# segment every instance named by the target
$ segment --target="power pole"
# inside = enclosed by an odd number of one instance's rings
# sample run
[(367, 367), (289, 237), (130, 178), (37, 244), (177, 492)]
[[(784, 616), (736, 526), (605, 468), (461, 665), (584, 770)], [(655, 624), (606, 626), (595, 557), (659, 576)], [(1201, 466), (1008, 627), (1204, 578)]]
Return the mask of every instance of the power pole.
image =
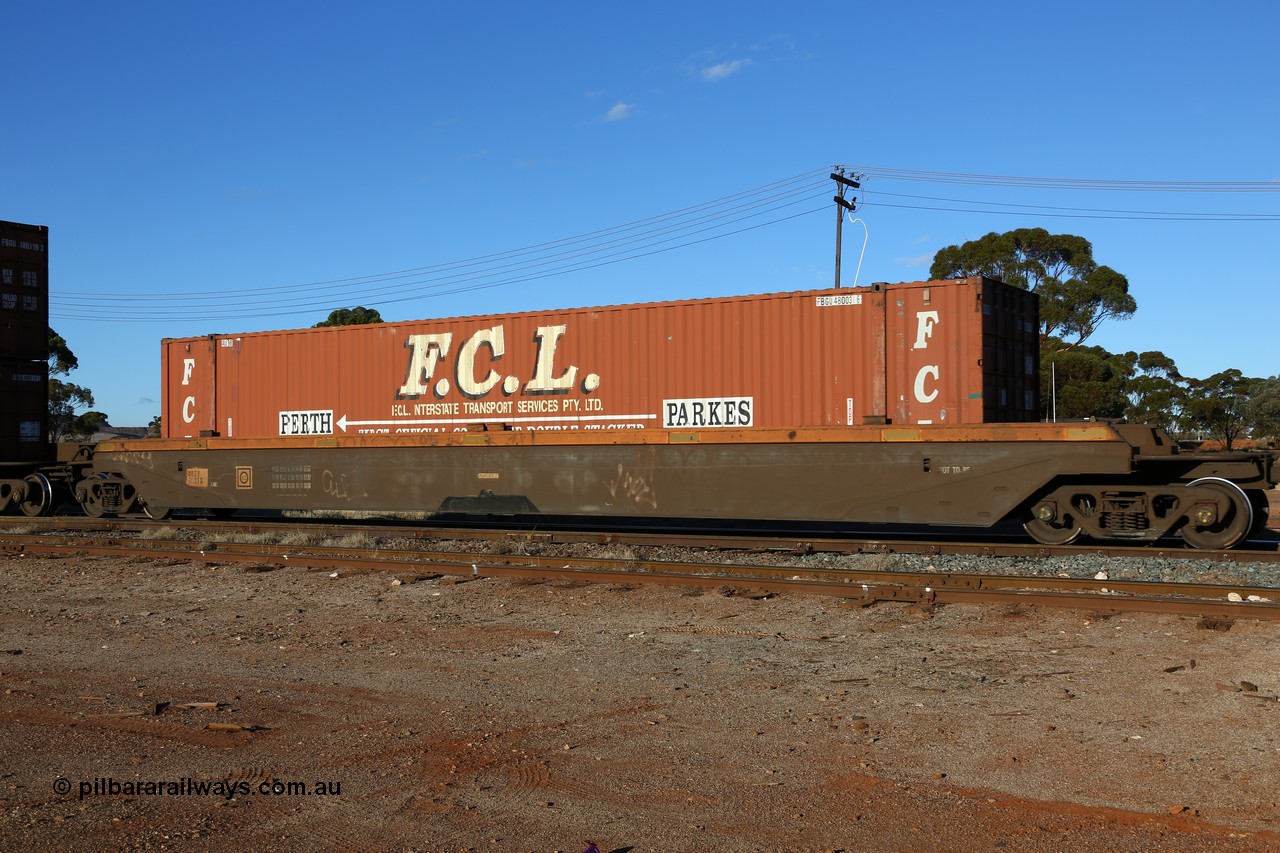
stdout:
[(835, 265), (835, 277), (834, 288), (841, 289), (841, 263), (842, 227), (845, 211), (854, 211), (857, 200), (856, 196), (846, 200), (845, 195), (847, 189), (856, 189), (860, 187), (860, 181), (847, 177), (844, 166), (836, 166), (836, 171), (830, 174), (830, 178), (837, 182), (838, 193), (834, 198), (837, 215)]

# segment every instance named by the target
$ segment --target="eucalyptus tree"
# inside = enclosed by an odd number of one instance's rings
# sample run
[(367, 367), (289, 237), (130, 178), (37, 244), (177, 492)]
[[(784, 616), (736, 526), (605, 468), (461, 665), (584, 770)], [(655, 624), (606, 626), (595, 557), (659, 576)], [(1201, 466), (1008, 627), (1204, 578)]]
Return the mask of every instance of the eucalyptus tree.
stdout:
[(1043, 352), (1077, 348), (1095, 332), (1101, 323), (1111, 319), (1128, 319), (1137, 309), (1136, 301), (1130, 294), (1127, 278), (1110, 267), (1098, 264), (1094, 258), (1092, 244), (1083, 237), (1066, 234), (1051, 234), (1042, 228), (1024, 228), (1001, 233), (994, 232), (960, 245), (947, 246), (936, 253), (930, 271), (931, 278), (941, 279), (983, 275), (1037, 293), (1040, 297), (1040, 338)]
[[(89, 389), (62, 379), (78, 368), (78, 360), (63, 337), (49, 327), (48, 336), (49, 394), (48, 398), (49, 438), (52, 443), (82, 440), (89, 437), (107, 422), (107, 417), (104, 413), (90, 409), (94, 405), (94, 397)], [(89, 409), (83, 412), (79, 409)]]
[(1202, 380), (1190, 380), (1183, 422), (1189, 427), (1206, 431), (1213, 437), (1223, 441), (1227, 450), (1231, 450), (1234, 443), (1249, 432), (1252, 419), (1251, 406), (1254, 394), (1262, 380), (1246, 377), (1238, 369), (1229, 369)]
[(1125, 389), (1127, 400), (1125, 418), (1131, 422), (1150, 423), (1161, 427), (1171, 434), (1176, 434), (1183, 421), (1190, 393), (1189, 386), (1190, 380), (1180, 374), (1173, 359), (1157, 351), (1140, 353), (1128, 352), (1124, 357), (1130, 365), (1130, 374)]
[(375, 309), (366, 308), (362, 306), (357, 306), (353, 308), (339, 308), (331, 312), (327, 319), (316, 323), (313, 328), (383, 323), (379, 312)]

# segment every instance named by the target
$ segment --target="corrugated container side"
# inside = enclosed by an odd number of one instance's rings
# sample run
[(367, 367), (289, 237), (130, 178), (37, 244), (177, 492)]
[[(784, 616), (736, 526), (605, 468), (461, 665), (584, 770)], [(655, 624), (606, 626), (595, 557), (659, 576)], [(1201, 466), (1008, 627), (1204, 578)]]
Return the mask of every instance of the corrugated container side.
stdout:
[(482, 429), (582, 430), (655, 427), (674, 429), (828, 426), (868, 423), (981, 423), (989, 377), (984, 374), (984, 293), (1004, 285), (971, 279), (870, 288), (810, 291), (727, 298), (230, 335), (165, 341), (165, 436), (196, 436), (206, 430), (233, 437), (327, 434), (405, 434)]
[(0, 221), (0, 357), (20, 359), (47, 359), (48, 301), (48, 231), (46, 227)]
[(48, 445), (48, 362), (13, 359), (0, 359), (0, 398), (4, 406), (4, 416), (0, 418), (0, 462), (37, 462), (51, 458)]

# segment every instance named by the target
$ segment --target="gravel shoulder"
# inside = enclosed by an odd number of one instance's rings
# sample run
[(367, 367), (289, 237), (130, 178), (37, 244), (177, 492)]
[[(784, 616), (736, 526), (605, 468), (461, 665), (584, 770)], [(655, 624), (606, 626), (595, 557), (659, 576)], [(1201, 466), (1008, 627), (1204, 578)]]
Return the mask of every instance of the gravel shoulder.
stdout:
[[(894, 604), (863, 608), (816, 597), (767, 595), (740, 585), (711, 590), (436, 578), (396, 584), (389, 574), (207, 567), (192, 562), (0, 556), (0, 744), (0, 847), (6, 849), (581, 850), (591, 838), (604, 850), (1280, 850), (1280, 654), (1275, 623), (1243, 621), (1217, 631), (1184, 617), (1008, 607), (949, 606), (930, 611)], [(309, 786), (272, 795), (274, 782)]]

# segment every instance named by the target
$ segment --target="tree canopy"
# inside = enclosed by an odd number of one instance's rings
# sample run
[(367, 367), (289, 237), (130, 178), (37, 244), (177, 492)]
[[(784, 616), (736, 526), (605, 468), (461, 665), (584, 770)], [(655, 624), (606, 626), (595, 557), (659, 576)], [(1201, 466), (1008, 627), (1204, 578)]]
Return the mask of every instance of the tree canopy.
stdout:
[(1078, 347), (1093, 334), (1101, 323), (1109, 319), (1127, 319), (1137, 310), (1136, 302), (1129, 293), (1127, 278), (1112, 268), (1096, 264), (1091, 243), (1086, 238), (1067, 234), (1054, 235), (1041, 228), (1026, 228), (988, 235), (959, 245), (946, 246), (936, 253), (930, 271), (931, 278), (942, 279), (983, 275), (1036, 293), (1040, 296), (1041, 346), (1051, 351)]
[(1251, 407), (1254, 391), (1260, 380), (1245, 377), (1238, 369), (1229, 369), (1202, 380), (1190, 380), (1190, 392), (1186, 401), (1184, 420), (1189, 427), (1205, 430), (1215, 437), (1222, 439), (1227, 450), (1231, 450), (1234, 442), (1247, 434), (1253, 421)]
[(1272, 377), (1255, 380), (1246, 409), (1247, 414), (1250, 420), (1254, 437), (1280, 437), (1280, 377)]
[(1043, 360), (1041, 374), (1042, 406), (1047, 414), (1062, 420), (1093, 418), (1118, 418), (1123, 416), (1126, 408), (1126, 382), (1130, 374), (1129, 365), (1124, 357), (1115, 355), (1100, 347), (1081, 347), (1047, 354)]
[(1043, 414), (1062, 420), (1086, 418), (1119, 418), (1158, 425), (1170, 432), (1211, 437), (1222, 441), (1228, 450), (1242, 438), (1280, 440), (1280, 376), (1267, 379), (1249, 378), (1233, 368), (1201, 380), (1182, 375), (1172, 359), (1160, 352), (1113, 354), (1100, 347), (1083, 345), (1105, 320), (1130, 318), (1138, 310), (1125, 275), (1095, 261), (1091, 242), (1077, 235), (1052, 234), (1041, 228), (1020, 228), (945, 247), (936, 253), (929, 273), (935, 280), (981, 275), (1035, 292), (1039, 298)]
[(53, 443), (86, 439), (108, 422), (106, 413), (90, 410), (78, 414), (80, 408), (88, 409), (94, 405), (94, 398), (89, 389), (58, 378), (66, 376), (78, 366), (78, 361), (63, 338), (50, 327), (48, 333), (49, 363), (49, 425), (50, 439)]
[(1128, 378), (1125, 389), (1128, 402), (1123, 416), (1131, 422), (1151, 423), (1161, 427), (1172, 434), (1177, 432), (1184, 418), (1184, 412), (1189, 392), (1186, 379), (1182, 377), (1172, 359), (1159, 352), (1147, 352), (1140, 355), (1130, 351), (1123, 357), (1128, 367)]
[(341, 308), (333, 310), (326, 320), (316, 323), (314, 328), (383, 323), (382, 318), (377, 310), (358, 306), (352, 308)]

